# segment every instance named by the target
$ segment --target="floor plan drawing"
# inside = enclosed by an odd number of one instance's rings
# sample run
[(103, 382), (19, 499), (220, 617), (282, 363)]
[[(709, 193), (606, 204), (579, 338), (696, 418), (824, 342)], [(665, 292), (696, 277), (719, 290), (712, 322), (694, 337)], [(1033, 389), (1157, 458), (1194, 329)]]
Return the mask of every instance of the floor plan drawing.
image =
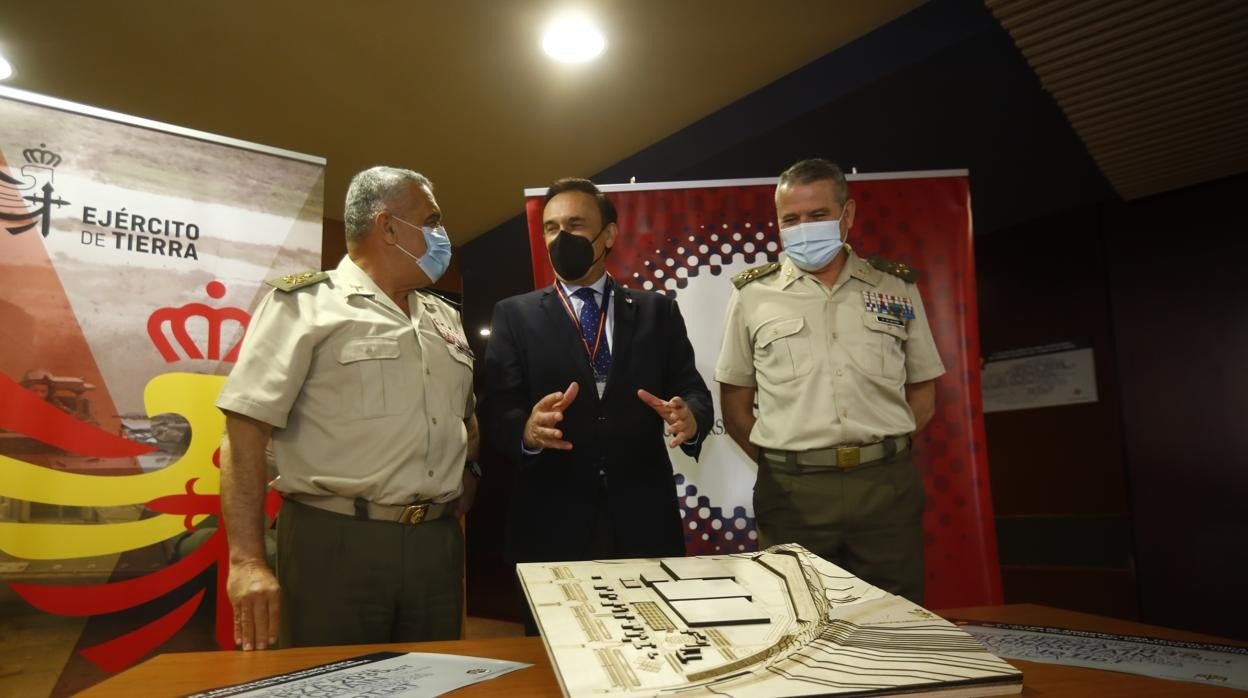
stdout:
[(800, 546), (789, 544), (754, 553), (704, 557), (519, 564), (517, 571), (564, 693), (569, 696), (687, 696), (716, 695), (741, 697), (833, 695), (859, 696), (891, 695), (994, 696), (1021, 692), (1022, 674), (959, 628), (907, 600), (873, 586)]

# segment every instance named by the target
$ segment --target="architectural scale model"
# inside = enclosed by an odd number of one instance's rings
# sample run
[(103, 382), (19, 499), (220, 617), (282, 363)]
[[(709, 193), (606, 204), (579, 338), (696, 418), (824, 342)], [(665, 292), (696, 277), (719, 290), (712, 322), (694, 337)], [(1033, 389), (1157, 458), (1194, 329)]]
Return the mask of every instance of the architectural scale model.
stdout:
[(568, 696), (679, 696), (721, 695), (741, 698), (824, 695), (891, 695), (994, 696), (1021, 692), (1022, 674), (957, 627), (909, 601), (876, 588), (797, 545), (779, 545), (760, 552), (706, 557), (519, 564), (518, 573), (563, 691)]

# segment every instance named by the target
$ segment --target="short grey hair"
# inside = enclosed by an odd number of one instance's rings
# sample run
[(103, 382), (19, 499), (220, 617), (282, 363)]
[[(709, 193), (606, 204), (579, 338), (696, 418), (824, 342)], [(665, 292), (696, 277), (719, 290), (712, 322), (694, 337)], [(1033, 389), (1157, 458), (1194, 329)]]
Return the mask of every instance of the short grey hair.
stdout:
[(835, 183), (837, 200), (842, 206), (849, 200), (848, 187), (846, 177), (838, 165), (822, 158), (814, 158), (800, 161), (792, 165), (780, 175), (777, 188), (796, 185), (803, 185), (822, 180), (831, 180)]
[(358, 241), (367, 234), (376, 215), (404, 192), (407, 185), (413, 184), (433, 190), (432, 182), (423, 175), (412, 170), (385, 166), (375, 166), (358, 173), (352, 179), (347, 190), (344, 213), (345, 234), (347, 241)]

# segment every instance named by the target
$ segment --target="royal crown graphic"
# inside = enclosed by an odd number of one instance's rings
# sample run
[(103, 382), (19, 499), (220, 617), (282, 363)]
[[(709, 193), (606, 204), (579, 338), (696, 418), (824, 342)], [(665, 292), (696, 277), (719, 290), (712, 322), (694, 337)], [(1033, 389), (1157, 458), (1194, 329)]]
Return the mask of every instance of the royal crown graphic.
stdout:
[(46, 144), (41, 143), (39, 148), (27, 148), (22, 151), (24, 158), (29, 164), (49, 168), (56, 168), (62, 161), (61, 155), (46, 149)]
[[(49, 236), (52, 206), (59, 208), (71, 203), (55, 196), (53, 184), (54, 168), (63, 161), (60, 155), (46, 148), (46, 144), (40, 144), (40, 148), (27, 148), (22, 151), (27, 164), (22, 166), (21, 179), (0, 169), (0, 222), (11, 235), (18, 235), (31, 229), (41, 222), (41, 233), (44, 238)], [(22, 201), (30, 202), (35, 208), (28, 208)], [(37, 191), (41, 194), (23, 194), (29, 191)], [(42, 180), (43, 186), (37, 185)]]
[[(147, 330), (150, 339), (166, 362), (172, 363), (185, 359), (223, 360), (227, 362), (236, 362), (241, 346), (243, 334), (248, 326), (250, 315), (241, 308), (228, 306), (214, 307), (194, 301), (180, 307), (162, 307), (152, 312), (148, 319)], [(188, 329), (188, 321), (198, 318), (207, 322), (207, 331), (203, 346), (194, 339)], [(222, 352), (223, 334), (227, 327), (239, 328), (238, 338), (223, 356)], [(219, 281), (213, 281), (206, 285), (206, 292), (214, 300), (224, 296), (227, 287)]]

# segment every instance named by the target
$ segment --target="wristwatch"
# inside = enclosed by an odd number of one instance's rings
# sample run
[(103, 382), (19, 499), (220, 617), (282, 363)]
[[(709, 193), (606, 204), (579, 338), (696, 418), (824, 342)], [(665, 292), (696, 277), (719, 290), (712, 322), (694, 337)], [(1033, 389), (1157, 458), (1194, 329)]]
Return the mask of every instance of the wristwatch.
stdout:
[(465, 464), (465, 469), (473, 474), (478, 480), (483, 477), (483, 473), (478, 461), (474, 459), (468, 459)]

